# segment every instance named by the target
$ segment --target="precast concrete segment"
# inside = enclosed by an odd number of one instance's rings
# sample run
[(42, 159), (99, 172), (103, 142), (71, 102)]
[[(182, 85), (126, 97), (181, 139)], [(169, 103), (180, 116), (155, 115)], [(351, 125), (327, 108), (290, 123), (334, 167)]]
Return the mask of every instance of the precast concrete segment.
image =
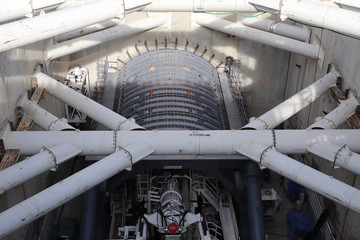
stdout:
[(5, 24), (0, 26), (0, 52), (15, 48), (52, 37), (70, 31), (110, 19), (123, 14), (123, 6), (121, 0), (99, 0), (97, 1), (93, 1), (79, 6), (52, 12), (47, 14), (38, 16), (31, 18)]
[(322, 158), (331, 162), (334, 167), (338, 166), (348, 170), (356, 174), (360, 175), (360, 155), (356, 153), (351, 151), (346, 145), (340, 146), (327, 142), (316, 142), (307, 148), (308, 151)]
[(202, 14), (202, 15), (197, 16), (195, 20), (199, 25), (222, 32), (233, 35), (237, 36), (237, 37), (257, 42), (298, 54), (312, 58), (317, 60), (319, 51), (319, 46), (317, 46), (306, 43), (289, 38), (267, 32), (246, 26), (240, 23), (236, 23), (220, 19), (214, 17), (210, 17)]
[(356, 109), (359, 104), (355, 98), (354, 97), (350, 97), (350, 98), (346, 100), (341, 102), (340, 105), (333, 110), (325, 116), (308, 127), (308, 129), (334, 129), (341, 125), (342, 124), (354, 113)]
[(63, 84), (52, 78), (38, 71), (34, 76), (37, 80), (38, 85), (45, 88), (47, 92), (64, 102), (80, 111), (90, 117), (96, 121), (113, 130), (125, 130), (144, 129), (138, 125), (133, 121), (125, 118), (116, 113), (111, 110), (87, 97)]
[(186, 130), (190, 129), (195, 130), (215, 130), (226, 129), (226, 115), (223, 97), (217, 71), (208, 61), (192, 53), (183, 50), (167, 49), (161, 49), (163, 50), (146, 52), (134, 58), (121, 68), (118, 74), (119, 78), (119, 84), (122, 90), (119, 103), (119, 113), (127, 118), (131, 117), (136, 119), (138, 124), (148, 129), (157, 130)]
[(5, 169), (0, 171), (0, 194), (7, 190), (12, 188), (52, 168), (56, 168), (60, 164), (72, 158), (81, 153), (81, 149), (73, 145), (65, 143), (61, 143), (54, 146), (47, 148), (43, 147), (40, 152), (20, 162)]
[(342, 9), (338, 7), (326, 5), (317, 1), (305, 0), (300, 1), (292, 0), (287, 1), (282, 1), (281, 15), (288, 18), (304, 23), (332, 30), (338, 32), (358, 37), (360, 37), (360, 12), (358, 12)]
[(303, 186), (308, 188), (318, 193), (323, 196), (357, 212), (360, 213), (360, 190), (357, 189), (337, 180), (331, 176), (322, 173), (283, 154), (279, 153), (273, 146), (260, 144), (256, 142), (247, 142), (236, 148), (237, 152), (246, 156), (252, 159), (260, 165), (280, 174), (281, 175), (298, 183)]
[(328, 91), (329, 87), (336, 84), (337, 78), (341, 75), (335, 71), (329, 73), (325, 75), (320, 79), (280, 104), (259, 117), (257, 118), (251, 118), (249, 123), (241, 129), (271, 129), (277, 126), (306, 107), (317, 99), (321, 95)]
[(50, 46), (46, 50), (45, 56), (47, 60), (51, 60), (77, 52), (91, 47), (99, 45), (105, 42), (119, 38), (130, 36), (139, 33), (155, 28), (162, 25), (166, 23), (166, 18), (158, 16), (153, 16), (155, 17), (150, 17), (129, 23), (120, 25), (101, 31), (97, 32), (70, 40)]
[(59, 206), (65, 203), (102, 182), (123, 170), (130, 167), (135, 163), (153, 152), (153, 149), (141, 143), (139, 144), (135, 144), (121, 148), (115, 152), (99, 161), (50, 187), (24, 201), (5, 211), (0, 214), (0, 238), (4, 237), (19, 228), (39, 218)]
[(184, 0), (180, 1), (176, 0), (155, 0), (150, 4), (141, 9), (141, 11), (150, 12), (244, 12), (249, 13), (258, 11), (253, 5), (249, 4), (247, 0), (228, 0), (224, 1), (212, 0), (205, 1), (199, 0)]
[(112, 153), (116, 147), (136, 143), (142, 143), (152, 147), (154, 150), (154, 154), (165, 155), (216, 155), (237, 154), (235, 149), (242, 144), (253, 141), (265, 145), (275, 145), (278, 151), (285, 154), (300, 154), (307, 153), (307, 148), (313, 144), (320, 141), (326, 141), (339, 146), (347, 145), (351, 151), (360, 152), (360, 144), (358, 140), (360, 134), (360, 130), (256, 130), (222, 130), (200, 131), (172, 131), (84, 131), (38, 132), (30, 131), (26, 132), (10, 131), (6, 132), (2, 137), (4, 143), (5, 149), (20, 149), (23, 155), (31, 155), (36, 154), (44, 145), (45, 147), (65, 142), (74, 145), (83, 150), (82, 155), (106, 155)]
[(66, 119), (61, 119), (53, 115), (49, 112), (45, 110), (33, 102), (23, 97), (23, 98), (18, 104), (22, 109), (35, 123), (37, 125), (43, 129), (46, 130), (54, 130), (58, 131), (67, 130), (76, 130), (75, 128), (68, 124)]

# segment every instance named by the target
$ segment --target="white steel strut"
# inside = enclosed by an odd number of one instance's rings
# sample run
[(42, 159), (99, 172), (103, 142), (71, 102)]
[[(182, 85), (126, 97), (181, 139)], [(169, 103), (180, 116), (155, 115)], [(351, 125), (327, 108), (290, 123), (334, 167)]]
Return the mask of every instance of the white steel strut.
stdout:
[(20, 203), (3, 212), (0, 213), (0, 239), (13, 231), (27, 224), (44, 215), (48, 212), (63, 204), (93, 187), (123, 170), (130, 167), (139, 160), (153, 152), (151, 148), (142, 144), (133, 144), (124, 148), (120, 148), (115, 152), (99, 161), (67, 178)]

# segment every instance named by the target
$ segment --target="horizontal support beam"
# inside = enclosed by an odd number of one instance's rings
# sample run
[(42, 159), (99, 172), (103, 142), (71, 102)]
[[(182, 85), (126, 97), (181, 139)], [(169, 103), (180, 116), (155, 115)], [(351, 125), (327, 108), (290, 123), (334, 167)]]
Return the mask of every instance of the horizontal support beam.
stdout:
[(102, 182), (125, 169), (130, 167), (135, 163), (153, 152), (151, 148), (142, 144), (134, 144), (118, 150), (110, 155), (99, 161), (52, 186), (14, 206), (0, 213), (0, 239), (19, 228), (39, 218), (59, 206), (65, 203)]
[[(257, 12), (257, 9), (253, 5), (249, 4), (247, 0), (221, 0), (223, 1), (215, 0), (209, 0), (205, 1), (201, 0), (184, 0), (180, 1), (176, 0), (155, 0), (150, 4), (141, 9), (141, 11), (148, 12), (247, 12), (245, 13)], [(127, 5), (126, 2), (130, 0), (125, 0), (125, 6)]]
[(238, 154), (235, 150), (240, 145), (251, 141), (266, 145), (275, 145), (278, 151), (286, 154), (307, 153), (307, 149), (311, 144), (321, 141), (327, 141), (336, 145), (342, 146), (346, 144), (353, 152), (360, 152), (360, 144), (358, 140), (360, 134), (360, 130), (256, 130), (214, 130), (212, 131), (103, 131), (38, 132), (32, 131), (23, 132), (7, 131), (2, 137), (6, 149), (20, 149), (22, 154), (27, 155), (32, 155), (37, 153), (43, 146), (47, 147), (64, 142), (72, 144), (83, 150), (82, 155), (106, 155), (111, 153), (119, 146), (129, 145), (135, 143), (143, 143), (155, 149), (154, 154), (163, 155), (207, 155)]
[(298, 183), (303, 186), (308, 188), (320, 194), (325, 197), (353, 210), (358, 213), (360, 213), (360, 190), (350, 186), (332, 177), (322, 173), (275, 150), (274, 146), (265, 145), (254, 142), (248, 142), (236, 148), (238, 152), (252, 159), (260, 165), (280, 174), (281, 175)]
[(40, 152), (35, 155), (24, 160), (1, 171), (0, 172), (0, 195), (7, 190), (12, 188), (50, 169), (55, 168), (60, 164), (72, 158), (81, 153), (81, 150), (75, 146), (70, 144), (61, 143), (52, 147), (46, 148), (42, 148)]
[(313, 45), (282, 36), (271, 33), (246, 26), (240, 23), (235, 23), (230, 21), (224, 20), (217, 18), (204, 15), (198, 15), (195, 20), (199, 25), (229, 34), (237, 36), (237, 37), (257, 42), (298, 54), (309, 57), (314, 59), (318, 59), (319, 47), (314, 45)]

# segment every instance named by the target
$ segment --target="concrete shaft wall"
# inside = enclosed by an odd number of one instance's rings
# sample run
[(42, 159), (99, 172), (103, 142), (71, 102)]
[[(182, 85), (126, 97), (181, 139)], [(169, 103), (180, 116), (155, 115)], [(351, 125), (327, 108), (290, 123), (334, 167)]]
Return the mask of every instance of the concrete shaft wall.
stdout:
[[(207, 49), (204, 57), (209, 59), (213, 51), (214, 55), (213, 64), (217, 64), (228, 56), (241, 60), (241, 69), (240, 78), (249, 106), (251, 116), (259, 116), (311, 83), (323, 76), (327, 71), (328, 64), (335, 64), (344, 78), (343, 90), (348, 89), (357, 97), (360, 92), (360, 84), (357, 78), (360, 74), (360, 62), (358, 58), (360, 50), (360, 41), (325, 30), (312, 28), (311, 43), (320, 45), (323, 50), (321, 60), (312, 60), (274, 48), (203, 28), (193, 23), (191, 13), (161, 13), (169, 19), (166, 25), (142, 34), (132, 36), (125, 39), (111, 41), (103, 44), (54, 61), (48, 65), (43, 62), (43, 49), (48, 43), (47, 41), (35, 43), (24, 47), (0, 53), (0, 131), (8, 121), (16, 125), (15, 105), (21, 94), (30, 89), (30, 76), (36, 64), (43, 63), (47, 72), (60, 80), (65, 77), (68, 66), (80, 65), (89, 68), (90, 74), (90, 81), (94, 84), (96, 80), (96, 61), (100, 59), (108, 59), (112, 65), (111, 71), (117, 71), (123, 65), (117, 59), (125, 61), (138, 54), (134, 46), (137, 45), (140, 52), (146, 52), (145, 41), (151, 49), (156, 49), (155, 38), (159, 48), (175, 48), (176, 37), (178, 40), (176, 48), (184, 49), (189, 40), (188, 51), (194, 51), (199, 44), (196, 54), (201, 55)], [(343, 239), (355, 239), (360, 237), (360, 216), (340, 206), (335, 206), (331, 216), (337, 228), (338, 234), (343, 236)], [(295, 128), (305, 128), (312, 123), (317, 116), (323, 116), (323, 111), (329, 111), (337, 105), (328, 97), (322, 97), (312, 105), (306, 108), (286, 123)], [(340, 169), (334, 169), (328, 164), (316, 158), (309, 156), (311, 162), (322, 171), (335, 177), (355, 187), (360, 189), (360, 177)], [(59, 117), (63, 114), (63, 105), (50, 97), (43, 106)], [(6, 208), (12, 205), (18, 200), (24, 198), (19, 195), (4, 194), (0, 196), (0, 206)], [(125, 22), (131, 21), (145, 17), (148, 13), (133, 13), (128, 16)], [(220, 17), (230, 21), (237, 21), (238, 15), (231, 14)], [(26, 188), (34, 188), (34, 184)]]

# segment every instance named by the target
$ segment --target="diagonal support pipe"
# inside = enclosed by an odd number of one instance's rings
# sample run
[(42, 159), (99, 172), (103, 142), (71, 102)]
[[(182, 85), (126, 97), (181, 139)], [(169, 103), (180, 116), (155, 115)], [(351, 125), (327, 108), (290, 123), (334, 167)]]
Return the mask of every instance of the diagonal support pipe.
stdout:
[(72, 39), (89, 34), (99, 31), (118, 25), (123, 20), (119, 18), (114, 18), (109, 20), (91, 25), (83, 28), (74, 30), (60, 35), (55, 36), (56, 43), (63, 42)]
[(351, 151), (346, 145), (340, 146), (333, 144), (329, 142), (316, 142), (307, 148), (308, 151), (322, 158), (331, 162), (334, 167), (338, 166), (360, 175), (360, 155), (356, 153)]
[(265, 167), (312, 190), (327, 198), (355, 211), (355, 212), (360, 213), (360, 190), (359, 190), (318, 171), (287, 156), (279, 152), (272, 146), (268, 146), (256, 143), (257, 142), (249, 142), (244, 144), (243, 144), (236, 148), (237, 152), (251, 158), (261, 166)]
[(12, 49), (52, 37), (70, 31), (114, 18), (123, 14), (123, 2), (120, 0), (100, 0), (94, 1), (79, 6), (53, 12), (32, 18), (4, 24), (0, 26), (0, 52), (6, 51)]
[(269, 32), (287, 37), (297, 40), (307, 42), (310, 38), (310, 31), (304, 28), (302, 28), (292, 25), (275, 21), (269, 19), (255, 18), (245, 18), (240, 20), (241, 23), (246, 26), (251, 27)]
[(350, 97), (350, 98), (346, 100), (341, 102), (340, 105), (333, 110), (325, 116), (308, 127), (307, 129), (334, 129), (336, 128), (345, 122), (354, 113), (356, 109), (359, 104), (354, 97)]
[(65, 203), (123, 170), (128, 168), (146, 156), (152, 153), (153, 149), (143, 144), (135, 144), (122, 148), (101, 160), (82, 170), (52, 186), (5, 211), (0, 214), (0, 239), (19, 228), (39, 218), (48, 212)]
[(268, 32), (245, 26), (240, 23), (236, 23), (212, 17), (201, 15), (195, 19), (196, 23), (204, 27), (207, 27), (218, 31), (237, 36), (237, 37), (257, 42), (298, 54), (312, 58), (317, 59), (318, 57), (319, 47), (317, 46), (306, 43), (289, 38), (274, 34)]
[[(360, 175), (360, 155), (350, 150), (347, 145), (339, 145), (333, 144), (327, 141), (319, 141), (307, 147), (307, 151), (308, 151), (322, 158), (331, 162), (334, 168), (341, 167), (357, 174)], [(359, 103), (356, 100), (352, 95), (350, 98), (346, 100), (341, 102), (339, 106), (315, 123), (308, 127), (308, 129), (333, 129), (344, 123), (355, 111)]]
[(67, 41), (57, 44), (51, 46), (46, 49), (46, 59), (51, 60), (77, 52), (91, 47), (96, 46), (108, 41), (133, 35), (138, 33), (143, 32), (162, 25), (166, 23), (166, 19), (162, 17), (156, 16), (154, 17), (150, 17), (136, 21), (126, 24), (122, 24), (102, 31), (87, 35), (71, 40)]
[(77, 109), (88, 116), (112, 130), (126, 130), (145, 129), (138, 125), (133, 121), (125, 118), (100, 104), (83, 95), (52, 78), (43, 73), (39, 72), (34, 75), (37, 80), (38, 85), (45, 88), (47, 92), (56, 97), (62, 101), (73, 107)]
[(257, 118), (252, 118), (249, 123), (241, 129), (271, 129), (277, 126), (306, 107), (317, 99), (321, 95), (328, 91), (329, 87), (336, 84), (337, 78), (341, 75), (335, 71), (329, 73), (309, 86), (264, 114)]
[(0, 172), (0, 194), (20, 184), (25, 182), (33, 177), (38, 175), (50, 169), (55, 168), (60, 164), (74, 157), (83, 151), (71, 144), (62, 143), (48, 148), (43, 147), (39, 153), (5, 169)]
[(33, 102), (29, 100), (24, 96), (19, 102), (18, 105), (38, 126), (45, 130), (57, 131), (70, 130), (76, 130), (75, 128), (68, 124), (66, 119), (61, 119), (53, 115), (39, 106)]

